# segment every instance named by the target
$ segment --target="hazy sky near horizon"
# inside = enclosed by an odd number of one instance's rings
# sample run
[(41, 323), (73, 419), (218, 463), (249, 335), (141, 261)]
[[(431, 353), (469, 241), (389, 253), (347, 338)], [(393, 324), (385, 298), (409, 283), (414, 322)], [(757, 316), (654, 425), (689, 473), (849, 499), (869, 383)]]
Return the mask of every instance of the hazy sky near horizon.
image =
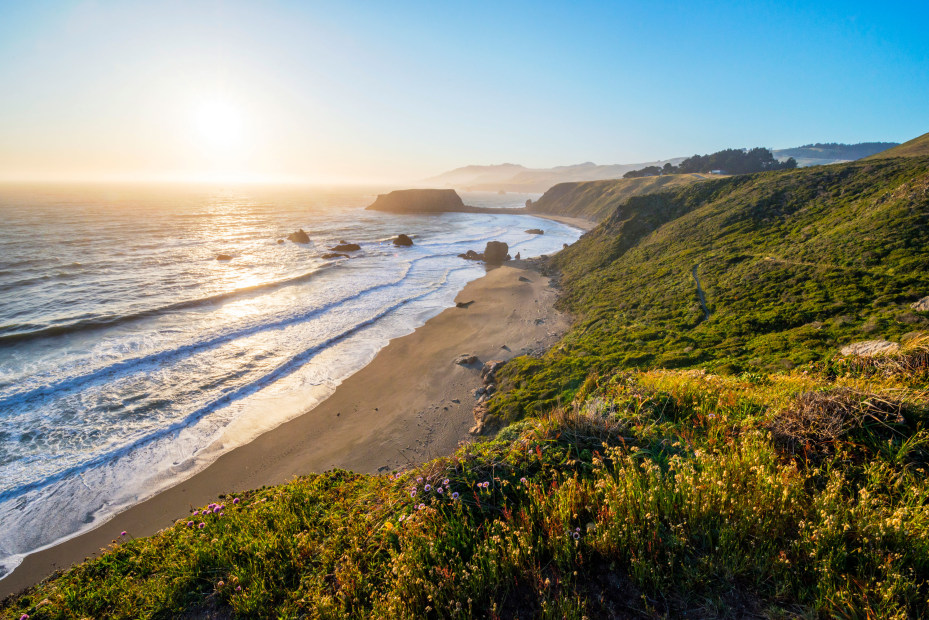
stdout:
[(0, 180), (275, 179), (320, 182), (401, 182), (421, 179), (464, 164), (513, 162), (540, 168), (581, 162), (632, 163), (738, 147), (785, 148), (811, 142), (904, 141), (929, 131), (929, 2), (788, 1), (666, 2), (244, 2), (213, 0), (28, 2), (0, 1)]

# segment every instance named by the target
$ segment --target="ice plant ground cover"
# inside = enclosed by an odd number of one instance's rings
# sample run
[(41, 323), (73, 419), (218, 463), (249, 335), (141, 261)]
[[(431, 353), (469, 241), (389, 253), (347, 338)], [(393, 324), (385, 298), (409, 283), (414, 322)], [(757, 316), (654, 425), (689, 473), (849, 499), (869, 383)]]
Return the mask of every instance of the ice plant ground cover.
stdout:
[[(376, 477), (339, 471), (301, 478), (289, 484), (226, 496), (155, 536), (136, 540), (119, 539), (106, 553), (6, 602), (2, 617), (59, 618), (205, 616), (216, 613), (248, 617), (484, 617), (719, 616), (764, 615), (914, 617), (929, 614), (929, 418), (927, 365), (886, 361), (825, 362), (787, 373), (722, 376), (691, 370), (624, 371), (591, 377), (579, 399), (545, 416), (525, 419), (506, 428), (496, 437), (406, 472)], [(926, 347), (913, 346), (905, 356), (925, 360)]]

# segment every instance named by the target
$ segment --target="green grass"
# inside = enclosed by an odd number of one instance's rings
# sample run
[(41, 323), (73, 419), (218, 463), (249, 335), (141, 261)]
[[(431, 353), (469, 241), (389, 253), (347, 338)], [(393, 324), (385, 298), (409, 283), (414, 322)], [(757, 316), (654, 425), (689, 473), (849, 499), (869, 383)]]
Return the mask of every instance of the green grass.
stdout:
[[(673, 191), (630, 198), (597, 228), (551, 259), (551, 268), (562, 274), (563, 296), (558, 304), (578, 317), (573, 329), (541, 359), (521, 358), (508, 365), (506, 389), (490, 403), (492, 412), (508, 420), (543, 411), (570, 400), (590, 372), (605, 372), (615, 368), (705, 368), (719, 373), (774, 372), (828, 358), (849, 342), (877, 338), (901, 341), (911, 333), (929, 328), (929, 316), (912, 310), (909, 305), (929, 293), (929, 158), (883, 160), (733, 177), (697, 183)], [(701, 306), (693, 273), (695, 268), (706, 298), (709, 320)]]
[(866, 159), (880, 159), (898, 157), (925, 157), (929, 156), (929, 132), (909, 141), (871, 156)]
[(652, 177), (565, 183), (557, 184), (545, 192), (531, 207), (531, 211), (535, 212), (582, 218), (598, 222), (608, 218), (618, 206), (630, 197), (650, 194), (691, 184), (706, 179), (708, 175), (694, 174), (677, 174)]

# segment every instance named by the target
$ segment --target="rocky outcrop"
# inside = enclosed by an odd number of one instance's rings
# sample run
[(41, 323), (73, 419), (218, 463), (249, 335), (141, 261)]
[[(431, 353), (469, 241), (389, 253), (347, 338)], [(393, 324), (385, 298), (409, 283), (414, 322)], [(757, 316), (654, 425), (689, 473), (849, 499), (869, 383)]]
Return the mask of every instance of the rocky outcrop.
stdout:
[(491, 413), (486, 403), (496, 391), (497, 387), (496, 373), (506, 362), (501, 360), (493, 360), (485, 363), (481, 371), (481, 376), (483, 385), (472, 392), (478, 401), (472, 412), (476, 424), (468, 431), (475, 436), (497, 430), (501, 425), (499, 418)]
[(899, 344), (884, 340), (867, 340), (853, 343), (845, 346), (839, 352), (844, 356), (857, 356), (868, 357), (896, 353), (899, 349)]
[(462, 210), (466, 207), (456, 192), (451, 189), (410, 189), (393, 191), (387, 194), (380, 194), (374, 202), (366, 209), (399, 213), (435, 213)]
[(340, 253), (325, 253), (320, 257), (324, 259), (345, 258), (350, 258), (350, 256), (346, 254)]
[(475, 252), (474, 250), (469, 250), (466, 253), (460, 254), (457, 256), (468, 260), (484, 260), (484, 254)]
[(492, 264), (501, 264), (508, 259), (508, 246), (505, 242), (493, 241), (489, 241), (485, 247), (484, 256), (485, 263)]
[(218, 254), (216, 258), (216, 260), (223, 261), (229, 261), (233, 259), (233, 256), (226, 254)]
[(360, 245), (353, 243), (342, 243), (330, 248), (331, 251), (336, 252), (351, 252), (358, 251), (361, 249)]
[(404, 247), (413, 246), (414, 244), (411, 238), (405, 234), (399, 234), (393, 241), (393, 245)]
[(913, 303), (911, 306), (914, 310), (921, 312), (929, 312), (929, 295)]
[(303, 229), (299, 229), (299, 230), (295, 232), (288, 235), (287, 239), (295, 243), (305, 244), (310, 242), (310, 239), (308, 235)]
[(535, 228), (531, 229), (528, 229), (523, 232), (525, 232), (529, 234), (539, 235), (543, 235), (544, 233), (545, 232), (541, 229)]
[(455, 358), (454, 363), (458, 365), (469, 365), (477, 363), (479, 361), (477, 356), (472, 354), (462, 354)]
[(504, 366), (506, 362), (502, 360), (493, 360), (486, 362), (482, 368), (481, 377), (482, 381), (485, 386), (497, 383), (496, 382), (496, 373), (500, 368)]

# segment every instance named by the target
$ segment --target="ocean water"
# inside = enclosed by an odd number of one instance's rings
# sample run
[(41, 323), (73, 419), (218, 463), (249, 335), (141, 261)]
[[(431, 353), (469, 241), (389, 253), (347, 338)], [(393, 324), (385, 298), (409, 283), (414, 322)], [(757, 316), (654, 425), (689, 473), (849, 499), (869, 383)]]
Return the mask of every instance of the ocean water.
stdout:
[[(468, 249), (482, 250), (487, 240), (503, 240), (525, 258), (550, 253), (577, 239), (581, 231), (552, 221), (521, 215), (472, 214), (396, 215), (364, 211), (377, 192), (369, 188), (277, 188), (0, 186), (0, 555), (0, 576), (8, 572), (28, 553), (79, 533), (203, 468), (222, 453), (302, 413), (329, 395), (342, 380), (368, 363), (389, 340), (408, 333), (451, 304), (463, 285), (485, 273), (483, 266), (456, 257)], [(476, 193), (462, 195), (467, 204), (515, 208), (536, 195)], [(322, 259), (322, 254), (342, 239), (363, 246), (352, 259)], [(277, 243), (299, 227), (310, 233), (311, 244)], [(389, 241), (400, 232), (414, 237), (414, 247), (397, 249)], [(526, 228), (543, 228), (544, 236), (526, 234)], [(216, 261), (219, 252), (234, 256), (231, 261)]]

